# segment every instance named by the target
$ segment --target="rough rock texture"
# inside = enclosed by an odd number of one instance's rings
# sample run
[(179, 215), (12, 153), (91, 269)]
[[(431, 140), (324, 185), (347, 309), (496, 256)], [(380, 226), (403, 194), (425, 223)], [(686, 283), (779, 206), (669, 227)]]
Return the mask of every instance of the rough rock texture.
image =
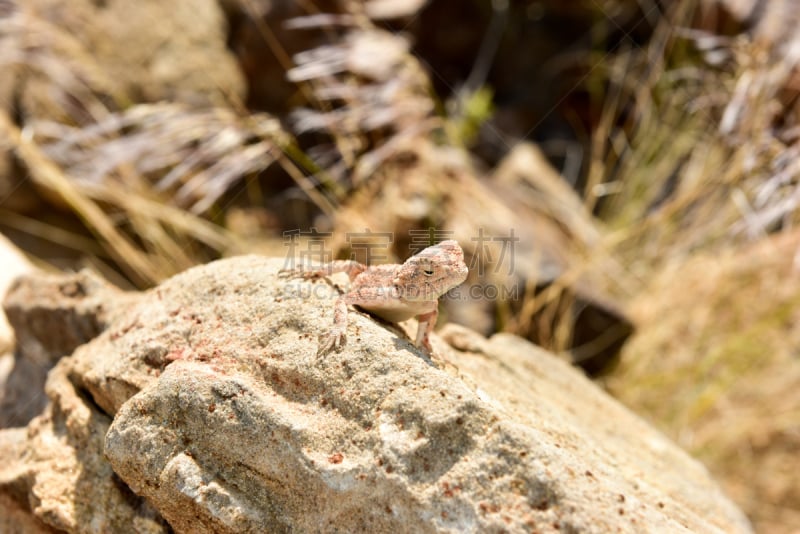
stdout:
[(47, 373), (60, 358), (70, 354), (79, 346), (93, 339), (104, 329), (114, 312), (129, 297), (88, 271), (69, 275), (30, 274), (17, 278), (8, 291), (2, 305), (16, 336), (17, 346), (14, 352), (14, 364), (0, 392), (0, 428), (23, 425), (42, 411), (47, 402), (43, 389)]
[(403, 331), (353, 311), (345, 350), (317, 358), (317, 336), (330, 326), (335, 291), (325, 282), (285, 282), (276, 275), (283, 262), (250, 256), (221, 261), (182, 273), (132, 302), (96, 338), (59, 362), (48, 377), (49, 408), (30, 423), (26, 437), (14, 429), (0, 432), (0, 443), (16, 438), (16, 445), (0, 450), (0, 505), (10, 499), (48, 525), (73, 532), (110, 532), (127, 520), (150, 532), (164, 528), (141, 496), (178, 532), (348, 531), (459, 532), (539, 531), (622, 532), (750, 532), (748, 521), (719, 491), (702, 466), (615, 402), (567, 364), (517, 338), (502, 335), (486, 340), (464, 329), (451, 329), (448, 338), (458, 345), (482, 351), (458, 353), (436, 336), (433, 340), (437, 355), (432, 361), (419, 354)]
[[(51, 401), (43, 414), (32, 421), (25, 436), (20, 436), (20, 429), (11, 429), (0, 432), (0, 442), (3, 446), (3, 465), (8, 466), (0, 469), (0, 501), (9, 500), (15, 503), (18, 515), (20, 510), (33, 511), (30, 521), (68, 532), (122, 532), (155, 533), (168, 532), (168, 527), (156, 510), (143, 499), (133, 494), (114, 472), (102, 454), (104, 438), (112, 419), (97, 409), (88, 398), (69, 380), (69, 359), (64, 359), (53, 369), (48, 378), (46, 392)], [(7, 532), (12, 528), (4, 528), (0, 519), (0, 531)], [(12, 441), (13, 447), (5, 449), (6, 441)]]

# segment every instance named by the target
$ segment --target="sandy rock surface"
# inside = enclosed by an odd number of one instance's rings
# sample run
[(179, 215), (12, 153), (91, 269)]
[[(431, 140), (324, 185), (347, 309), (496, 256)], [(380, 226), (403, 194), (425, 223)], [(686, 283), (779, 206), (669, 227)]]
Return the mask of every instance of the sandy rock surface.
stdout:
[(165, 521), (177, 532), (349, 531), (392, 532), (576, 531), (581, 532), (750, 532), (748, 521), (718, 489), (704, 468), (565, 363), (518, 338), (500, 335), (487, 340), (467, 331), (450, 329), (447, 339), (477, 352), (459, 352), (435, 336), (436, 355), (430, 360), (413, 347), (402, 329), (378, 323), (363, 313), (352, 312), (345, 349), (317, 358), (318, 337), (331, 324), (334, 289), (325, 282), (285, 281), (276, 276), (283, 262), (247, 255), (192, 269), (118, 306), (96, 337), (59, 361), (47, 378), (46, 393), (51, 403), (25, 429), (0, 430), (0, 507), (10, 528), (25, 523), (74, 532), (106, 532), (132, 525), (140, 532), (166, 531)]

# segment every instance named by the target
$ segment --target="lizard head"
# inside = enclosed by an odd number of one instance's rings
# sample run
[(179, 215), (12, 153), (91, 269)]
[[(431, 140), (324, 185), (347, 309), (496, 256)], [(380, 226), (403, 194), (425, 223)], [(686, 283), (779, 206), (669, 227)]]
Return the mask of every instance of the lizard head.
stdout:
[(447, 240), (426, 248), (403, 263), (397, 271), (393, 282), (402, 297), (408, 301), (434, 301), (450, 289), (461, 284), (466, 278), (468, 274), (468, 269), (464, 261), (463, 251), (456, 240)]

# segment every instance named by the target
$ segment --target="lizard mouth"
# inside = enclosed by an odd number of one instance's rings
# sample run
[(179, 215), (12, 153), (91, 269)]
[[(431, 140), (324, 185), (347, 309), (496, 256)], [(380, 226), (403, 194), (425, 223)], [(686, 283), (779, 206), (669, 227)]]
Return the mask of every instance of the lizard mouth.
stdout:
[(401, 298), (408, 301), (429, 301), (438, 299), (447, 289), (442, 290), (433, 283), (413, 284), (394, 284)]

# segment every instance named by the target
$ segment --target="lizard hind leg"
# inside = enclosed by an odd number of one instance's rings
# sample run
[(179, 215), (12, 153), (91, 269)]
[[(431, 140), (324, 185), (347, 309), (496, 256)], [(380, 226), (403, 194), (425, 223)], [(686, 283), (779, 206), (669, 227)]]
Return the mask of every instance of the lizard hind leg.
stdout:
[(349, 260), (337, 260), (326, 264), (315, 266), (300, 266), (293, 268), (281, 269), (278, 274), (281, 278), (312, 280), (320, 279), (330, 275), (343, 272), (347, 274), (348, 278), (352, 281), (361, 273), (366, 270), (366, 266), (355, 261)]

